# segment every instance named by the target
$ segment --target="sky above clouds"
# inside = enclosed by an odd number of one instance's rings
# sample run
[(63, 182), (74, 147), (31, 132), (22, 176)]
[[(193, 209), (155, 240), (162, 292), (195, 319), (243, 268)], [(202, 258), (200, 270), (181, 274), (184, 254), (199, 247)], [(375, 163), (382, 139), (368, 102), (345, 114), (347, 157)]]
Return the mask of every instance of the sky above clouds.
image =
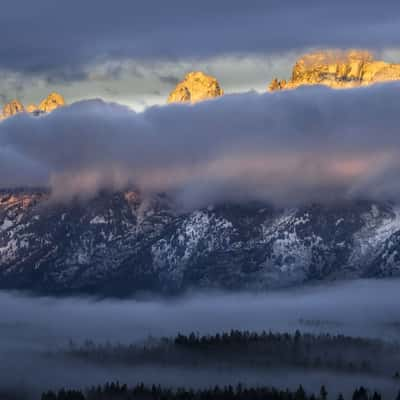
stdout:
[(300, 2), (296, 0), (254, 0), (250, 3), (233, 0), (204, 0), (200, 2), (171, 0), (166, 3), (156, 0), (143, 1), (120, 0), (111, 2), (107, 0), (72, 0), (65, 2), (21, 0), (7, 3), (0, 14), (0, 35), (3, 39), (0, 49), (0, 101), (4, 103), (17, 95), (26, 103), (37, 102), (53, 89), (63, 93), (69, 103), (80, 99), (98, 97), (130, 105), (138, 110), (152, 104), (162, 104), (170, 91), (187, 71), (200, 69), (215, 74), (227, 93), (254, 89), (263, 91), (273, 76), (289, 76), (291, 66), (298, 55), (310, 48), (329, 47), (365, 47), (380, 51), (399, 48), (400, 5), (398, 1), (366, 2), (361, 0), (326, 2), (311, 0)]

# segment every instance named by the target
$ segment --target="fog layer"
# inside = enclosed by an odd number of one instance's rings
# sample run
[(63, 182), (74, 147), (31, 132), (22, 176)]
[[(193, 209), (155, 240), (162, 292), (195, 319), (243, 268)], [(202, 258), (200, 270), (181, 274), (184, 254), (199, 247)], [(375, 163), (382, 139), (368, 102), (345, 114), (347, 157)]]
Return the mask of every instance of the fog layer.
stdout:
[[(80, 343), (87, 339), (100, 343), (130, 343), (141, 342), (150, 335), (154, 337), (175, 336), (178, 332), (189, 333), (193, 331), (205, 334), (226, 331), (231, 329), (252, 330), (293, 331), (298, 328), (302, 331), (342, 333), (392, 340), (399, 338), (399, 320), (398, 305), (400, 301), (399, 280), (375, 281), (369, 280), (258, 294), (199, 293), (173, 300), (98, 300), (86, 298), (68, 298), (62, 299), (31, 297), (16, 293), (0, 292), (0, 357), (3, 369), (0, 384), (6, 386), (23, 384), (40, 391), (47, 386), (85, 386), (115, 379), (134, 384), (138, 380), (169, 385), (189, 384), (199, 386), (220, 383), (235, 383), (239, 381), (257, 384), (272, 384), (292, 387), (302, 383), (316, 391), (321, 383), (336, 382), (336, 390), (348, 390), (359, 384), (366, 384), (366, 376), (336, 376), (331, 373), (315, 372), (311, 379), (306, 379), (306, 373), (299, 370), (272, 370), (266, 375), (261, 371), (233, 368), (228, 370), (198, 369), (192, 371), (188, 369), (151, 367), (136, 368), (87, 365), (79, 362), (50, 360), (42, 356), (45, 352), (65, 347), (70, 340)], [(390, 379), (368, 377), (370, 384), (393, 392), (395, 385)]]
[[(384, 331), (389, 339), (397, 336), (396, 323), (400, 323), (400, 315), (397, 308), (400, 303), (400, 280), (363, 280), (344, 283), (318, 286), (295, 290), (285, 290), (255, 295), (251, 294), (203, 293), (189, 295), (175, 300), (98, 300), (87, 298), (72, 298), (58, 299), (42, 297), (32, 297), (0, 291), (1, 342), (9, 348), (13, 343), (19, 346), (23, 344), (35, 348), (63, 345), (70, 339), (81, 341), (88, 339), (103, 342), (108, 341), (129, 343), (146, 338), (150, 335), (155, 337), (168, 336), (194, 331), (202, 334), (215, 333), (232, 329), (265, 330), (288, 330), (293, 331), (299, 327), (303, 330), (316, 330), (344, 333), (364, 336), (381, 337)], [(320, 321), (320, 324), (304, 323), (300, 320), (307, 322)]]

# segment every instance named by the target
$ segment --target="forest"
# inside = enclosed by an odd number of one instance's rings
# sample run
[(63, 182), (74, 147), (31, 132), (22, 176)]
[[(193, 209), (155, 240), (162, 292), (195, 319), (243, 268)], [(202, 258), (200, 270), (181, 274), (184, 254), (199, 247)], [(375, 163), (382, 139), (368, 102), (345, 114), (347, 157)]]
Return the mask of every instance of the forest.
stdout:
[(89, 339), (80, 345), (71, 341), (68, 347), (48, 354), (49, 357), (64, 357), (83, 360), (94, 363), (103, 364), (141, 365), (146, 364), (156, 365), (203, 366), (212, 365), (262, 368), (293, 367), (319, 370), (324, 369), (347, 373), (368, 373), (400, 380), (400, 345), (395, 342), (385, 342), (378, 339), (373, 339), (340, 335), (302, 333), (298, 330), (294, 333), (274, 333), (270, 331), (255, 332), (232, 330), (230, 332), (218, 333), (214, 335), (200, 335), (193, 332), (187, 335), (179, 334), (173, 338), (148, 338), (145, 342), (138, 344), (97, 344)]
[[(195, 390), (182, 388), (172, 389), (154, 385), (150, 386), (146, 386), (142, 383), (132, 388), (128, 388), (125, 384), (122, 385), (118, 382), (114, 383), (108, 383), (103, 386), (93, 387), (85, 391), (77, 390), (68, 390), (62, 389), (57, 392), (49, 391), (42, 394), (41, 400), (328, 400), (328, 390), (322, 385), (318, 395), (312, 394), (307, 394), (301, 384), (296, 391), (283, 390), (279, 390), (275, 388), (267, 387), (248, 388), (239, 384), (235, 387), (231, 386), (220, 387), (216, 385), (214, 388)], [(345, 399), (342, 393), (338, 395), (337, 400), (382, 400), (382, 396), (376, 391), (371, 392), (363, 386), (354, 390), (351, 399)], [(397, 396), (395, 400), (400, 400), (400, 391)]]

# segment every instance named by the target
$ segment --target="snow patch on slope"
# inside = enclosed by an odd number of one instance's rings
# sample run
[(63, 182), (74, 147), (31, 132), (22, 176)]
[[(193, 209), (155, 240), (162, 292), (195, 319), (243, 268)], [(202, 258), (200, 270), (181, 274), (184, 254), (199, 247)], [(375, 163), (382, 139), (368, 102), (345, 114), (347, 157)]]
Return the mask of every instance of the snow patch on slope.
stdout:
[(94, 225), (99, 224), (107, 224), (107, 222), (105, 218), (103, 217), (105, 216), (97, 216), (93, 218), (90, 222), (90, 224)]
[(396, 232), (400, 230), (400, 207), (393, 207), (392, 211), (394, 215), (387, 216), (386, 214), (382, 215), (377, 206), (372, 205), (370, 213), (364, 213), (363, 218), (365, 223), (363, 228), (354, 235), (354, 250), (350, 260), (355, 260), (373, 256), (381, 249), (387, 239)]
[(2, 226), (1, 224), (0, 227), (0, 231), (2, 231), (6, 230), (10, 228), (14, 225), (13, 221), (10, 220), (6, 218), (3, 222)]

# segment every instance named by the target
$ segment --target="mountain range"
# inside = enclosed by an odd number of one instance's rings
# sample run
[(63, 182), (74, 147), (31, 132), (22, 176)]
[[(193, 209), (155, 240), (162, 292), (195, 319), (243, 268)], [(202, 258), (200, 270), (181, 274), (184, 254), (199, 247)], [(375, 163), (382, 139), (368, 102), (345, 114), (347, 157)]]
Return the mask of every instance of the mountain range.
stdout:
[[(311, 204), (296, 208), (281, 208), (258, 202), (242, 204), (216, 204), (200, 209), (182, 212), (167, 194), (146, 196), (135, 190), (103, 191), (94, 197), (84, 200), (75, 199), (66, 203), (55, 202), (48, 189), (1, 189), (0, 194), (0, 288), (29, 290), (49, 294), (89, 293), (118, 296), (147, 291), (168, 295), (196, 289), (259, 290), (344, 279), (400, 276), (400, 207), (388, 202), (354, 201), (331, 205)], [(269, 90), (289, 89), (310, 84), (321, 84), (336, 88), (344, 88), (400, 79), (400, 66), (375, 61), (370, 53), (353, 51), (345, 53), (314, 53), (304, 57), (295, 64), (291, 81), (273, 81)], [(196, 71), (187, 75), (170, 94), (168, 102), (197, 102), (224, 95), (216, 78)], [(9, 116), (16, 112), (30, 111), (40, 115), (65, 104), (62, 96), (53, 93), (36, 108), (24, 108), (19, 102), (6, 106), (2, 115)]]
[(371, 52), (363, 50), (351, 50), (347, 51), (339, 50), (330, 50), (328, 51), (319, 51), (312, 53), (306, 55), (297, 60), (292, 70), (292, 75), (290, 80), (274, 78), (270, 84), (268, 89), (272, 91), (297, 88), (301, 86), (322, 85), (337, 89), (343, 89), (380, 83), (400, 80), (400, 64), (388, 63), (381, 60), (376, 60), (374, 56)]
[(10, 117), (14, 115), (22, 112), (26, 112), (30, 113), (34, 115), (39, 115), (43, 113), (48, 113), (56, 109), (65, 105), (64, 97), (60, 93), (52, 92), (45, 98), (40, 102), (38, 106), (34, 104), (30, 104), (25, 107), (18, 99), (14, 99), (4, 105), (3, 110), (0, 114), (0, 120)]
[(188, 289), (213, 288), (235, 290), (260, 290), (327, 280), (400, 276), (400, 209), (390, 204), (359, 202), (330, 206), (315, 205), (291, 209), (276, 209), (265, 204), (227, 205), (212, 206), (180, 214), (165, 194), (143, 199), (136, 191), (104, 192), (87, 202), (76, 201), (68, 204), (53, 204), (50, 194), (44, 190), (2, 191), (0, 198), (0, 288), (33, 290), (44, 293), (68, 293), (75, 292), (120, 295), (141, 291), (152, 291), (165, 294), (180, 293)]

